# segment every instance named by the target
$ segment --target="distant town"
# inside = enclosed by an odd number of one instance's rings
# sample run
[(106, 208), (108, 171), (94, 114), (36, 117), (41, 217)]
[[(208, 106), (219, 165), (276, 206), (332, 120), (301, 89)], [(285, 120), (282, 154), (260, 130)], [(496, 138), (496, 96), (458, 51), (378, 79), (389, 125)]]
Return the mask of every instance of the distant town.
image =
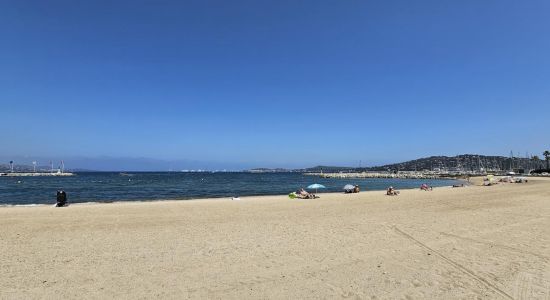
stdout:
[(399, 163), (370, 167), (347, 167), (325, 166), (318, 166), (310, 168), (289, 170), (281, 169), (258, 168), (249, 170), (251, 172), (261, 173), (262, 172), (284, 172), (321, 173), (349, 173), (372, 172), (418, 172), (430, 174), (447, 174), (451, 175), (468, 174), (482, 174), (491, 173), (514, 172), (520, 174), (528, 174), (534, 171), (540, 170), (544, 170), (550, 156), (543, 160), (537, 156), (529, 157), (517, 157), (491, 156), (471, 154), (464, 154), (451, 157), (445, 156), (433, 156)]

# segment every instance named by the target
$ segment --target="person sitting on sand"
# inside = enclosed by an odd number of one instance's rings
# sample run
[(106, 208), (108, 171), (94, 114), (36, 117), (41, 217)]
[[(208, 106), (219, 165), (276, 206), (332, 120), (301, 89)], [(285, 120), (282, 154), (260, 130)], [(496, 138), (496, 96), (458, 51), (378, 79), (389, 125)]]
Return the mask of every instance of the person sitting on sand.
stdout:
[(425, 183), (421, 185), (420, 189), (424, 191), (429, 191), (433, 190), (433, 188)]
[(359, 193), (360, 191), (360, 189), (358, 185), (355, 185), (354, 190), (353, 188), (353, 193)]
[(399, 195), (399, 191), (396, 191), (391, 185), (387, 190), (387, 195), (394, 196)]
[(62, 190), (58, 190), (57, 192), (56, 203), (56, 207), (62, 207), (66, 205), (67, 201), (67, 197), (66, 192)]

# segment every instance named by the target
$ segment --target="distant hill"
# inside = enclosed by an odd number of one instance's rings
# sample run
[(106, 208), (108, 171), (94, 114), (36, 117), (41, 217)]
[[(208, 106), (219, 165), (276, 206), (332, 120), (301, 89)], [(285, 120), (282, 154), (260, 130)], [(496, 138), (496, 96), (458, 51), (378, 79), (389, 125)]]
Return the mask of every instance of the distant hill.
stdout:
[(302, 169), (303, 172), (309, 172), (313, 173), (324, 172), (329, 172), (327, 173), (334, 172), (341, 172), (352, 171), (356, 169), (352, 167), (348, 167), (328, 166), (314, 166), (316, 167), (305, 168), (307, 169)]
[(527, 158), (496, 156), (491, 156), (472, 154), (464, 154), (451, 157), (445, 156), (434, 156), (417, 159), (398, 163), (372, 167), (359, 168), (349, 167), (325, 166), (319, 166), (303, 169), (297, 169), (293, 171), (318, 173), (323, 172), (329, 173), (340, 172), (386, 171), (457, 171), (477, 171), (482, 168), (487, 171), (501, 171), (513, 169), (516, 170), (531, 170), (544, 168), (544, 161)]
[(471, 154), (464, 154), (452, 157), (444, 156), (433, 156), (399, 163), (367, 168), (365, 170), (377, 171), (388, 170), (416, 171), (429, 170), (456, 170), (473, 171), (483, 169), (490, 171), (495, 171), (515, 169), (524, 169), (529, 170), (541, 168), (544, 165), (542, 160), (536, 161), (532, 159), (526, 158), (495, 156), (490, 156)]

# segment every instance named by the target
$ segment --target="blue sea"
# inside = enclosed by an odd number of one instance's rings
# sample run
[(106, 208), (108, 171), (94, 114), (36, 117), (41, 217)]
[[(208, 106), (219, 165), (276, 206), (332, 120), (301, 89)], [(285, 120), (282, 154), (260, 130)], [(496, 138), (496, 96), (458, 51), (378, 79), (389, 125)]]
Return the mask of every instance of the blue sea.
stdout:
[(455, 180), (439, 179), (426, 180), (406, 179), (330, 179), (304, 175), (300, 173), (218, 173), (142, 172), (125, 174), (106, 172), (86, 172), (67, 177), (0, 177), (0, 205), (55, 204), (57, 189), (63, 189), (67, 192), (69, 203), (160, 200), (170, 199), (225, 198), (239, 196), (287, 194), (300, 188), (315, 183), (323, 184), (326, 188), (317, 192), (342, 192), (343, 185), (350, 184), (358, 184), (362, 191), (369, 190), (383, 190), (391, 185), (398, 189), (417, 188), (424, 182), (432, 186), (448, 186), (459, 182)]

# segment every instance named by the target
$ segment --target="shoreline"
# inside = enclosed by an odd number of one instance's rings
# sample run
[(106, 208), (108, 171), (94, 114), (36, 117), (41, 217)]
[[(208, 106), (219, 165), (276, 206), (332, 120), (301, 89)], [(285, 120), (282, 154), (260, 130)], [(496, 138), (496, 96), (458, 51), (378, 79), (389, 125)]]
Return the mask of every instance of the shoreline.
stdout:
[[(230, 201), (252, 200), (250, 198), (288, 197), (288, 194), (263, 194), (261, 195), (251, 195), (239, 196), (240, 200), (232, 200), (232, 197), (215, 197), (193, 198), (167, 199), (154, 199), (132, 200), (101, 201), (69, 202), (66, 207), (85, 205), (95, 205), (127, 203), (144, 203), (167, 202), (199, 201), (221, 201), (225, 200)], [(17, 204), (0, 204), (0, 209), (12, 207), (46, 207), (55, 206), (55, 199), (53, 199), (52, 203), (39, 203)], [(324, 192), (320, 193), (316, 193), (316, 195), (333, 195), (346, 194), (342, 192)], [(465, 187), (473, 185), (474, 184), (470, 183), (463, 179), (452, 179), (455, 181), (463, 182)], [(362, 191), (359, 193), (366, 193), (383, 192), (385, 189), (379, 190), (368, 190)], [(418, 190), (418, 187), (414, 188), (409, 188), (398, 189), (400, 191)], [(449, 185), (447, 186), (443, 186), (433, 187), (433, 190), (444, 188), (453, 188)], [(296, 200), (316, 200), (314, 199), (293, 199)], [(256, 199), (253, 201), (261, 201), (261, 199)]]

